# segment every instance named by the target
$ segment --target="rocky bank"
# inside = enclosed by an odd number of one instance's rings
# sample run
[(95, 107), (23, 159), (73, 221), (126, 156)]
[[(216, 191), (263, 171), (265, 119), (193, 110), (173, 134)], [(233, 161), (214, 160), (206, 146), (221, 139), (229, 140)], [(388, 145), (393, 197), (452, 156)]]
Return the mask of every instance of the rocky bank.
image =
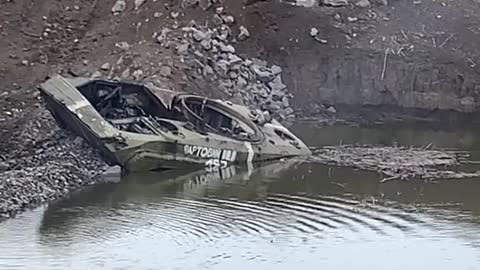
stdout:
[(17, 146), (14, 150), (7, 154), (0, 156), (0, 220), (13, 216), (20, 211), (66, 196), (71, 192), (83, 186), (89, 185), (103, 181), (101, 174), (109, 168), (98, 152), (85, 143), (83, 139), (60, 129), (46, 110), (38, 109), (30, 120), (26, 122), (21, 131), (11, 138), (10, 143)]

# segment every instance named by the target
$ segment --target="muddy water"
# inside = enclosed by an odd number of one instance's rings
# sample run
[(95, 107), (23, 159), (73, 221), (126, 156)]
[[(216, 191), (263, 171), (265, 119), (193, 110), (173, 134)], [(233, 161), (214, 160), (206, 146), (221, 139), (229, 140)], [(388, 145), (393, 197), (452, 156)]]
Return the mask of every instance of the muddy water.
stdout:
[[(0, 224), (0, 269), (289, 269), (300, 267), (304, 269), (438, 269), (480, 269), (480, 179), (460, 181), (441, 181), (437, 183), (403, 182), (390, 182), (379, 185), (380, 175), (344, 168), (336, 168), (291, 160), (270, 165), (250, 171), (234, 168), (228, 168), (218, 172), (205, 172), (179, 171), (160, 174), (129, 175), (121, 183), (98, 186), (50, 206), (26, 213), (17, 218)], [(421, 127), (391, 127), (363, 128), (341, 127), (319, 128), (311, 123), (297, 125), (294, 129), (311, 145), (322, 145), (355, 142), (412, 145), (426, 145), (432, 143), (439, 146), (475, 150), (480, 150), (480, 132), (474, 130), (452, 131)]]

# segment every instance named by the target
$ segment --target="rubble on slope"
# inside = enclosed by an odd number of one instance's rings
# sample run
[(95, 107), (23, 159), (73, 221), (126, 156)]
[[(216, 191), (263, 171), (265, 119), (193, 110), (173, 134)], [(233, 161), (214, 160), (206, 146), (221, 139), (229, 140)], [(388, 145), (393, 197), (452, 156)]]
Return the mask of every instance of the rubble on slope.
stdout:
[(184, 28), (176, 25), (169, 27), (165, 26), (159, 31), (153, 34), (154, 41), (161, 46), (161, 50), (174, 50), (175, 56), (162, 58), (161, 53), (151, 54), (141, 49), (145, 42), (130, 44), (126, 42), (119, 42), (115, 46), (120, 55), (116, 63), (111, 64), (107, 62), (101, 65), (98, 70), (90, 76), (95, 77), (107, 77), (111, 79), (124, 80), (149, 81), (164, 87), (169, 78), (173, 77), (174, 69), (181, 65), (186, 73), (195, 81), (205, 83), (227, 96), (234, 102), (254, 108), (269, 111), (278, 121), (295, 119), (295, 113), (290, 104), (292, 97), (282, 79), (282, 68), (276, 65), (270, 65), (264, 60), (253, 58), (245, 58), (239, 55), (234, 45), (249, 38), (251, 33), (245, 26), (241, 25), (234, 29), (236, 21), (233, 16), (225, 13), (221, 7), (216, 9), (216, 11), (211, 20), (214, 24), (208, 27), (209, 23), (201, 24), (191, 20)]
[(81, 187), (99, 182), (103, 171), (109, 166), (104, 162), (98, 152), (80, 138), (69, 134), (57, 126), (51, 116), (46, 110), (40, 109), (35, 113), (33, 118), (27, 122), (22, 132), (16, 135), (13, 143), (18, 142), (19, 147), (7, 155), (0, 156), (0, 219), (8, 218), (25, 209), (34, 206), (68, 195), (68, 193)]
[(229, 15), (216, 13), (222, 20), (222, 24), (215, 27), (207, 27), (192, 21), (188, 26), (181, 28), (183, 35), (176, 35), (169, 31), (164, 30), (157, 40), (164, 46), (169, 46), (176, 43), (176, 50), (181, 59), (190, 69), (194, 76), (216, 84), (218, 88), (229, 96), (237, 103), (269, 111), (280, 120), (291, 119), (295, 117), (294, 111), (290, 106), (291, 95), (282, 80), (282, 68), (276, 65), (269, 65), (266, 61), (254, 58), (250, 59), (240, 56), (233, 45), (236, 41), (247, 39), (250, 35), (247, 28), (240, 25), (238, 36), (234, 36), (231, 28), (228, 24), (235, 20)]

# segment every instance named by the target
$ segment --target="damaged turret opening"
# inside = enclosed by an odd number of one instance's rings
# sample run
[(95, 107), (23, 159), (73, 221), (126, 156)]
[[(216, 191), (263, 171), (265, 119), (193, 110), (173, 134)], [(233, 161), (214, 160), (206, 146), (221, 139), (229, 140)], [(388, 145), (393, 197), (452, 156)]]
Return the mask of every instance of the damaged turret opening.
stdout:
[(239, 115), (233, 115), (228, 108), (228, 102), (227, 106), (218, 104), (213, 101), (206, 98), (191, 96), (185, 96), (180, 98), (176, 106), (181, 110), (188, 121), (192, 123), (203, 132), (211, 132), (231, 137), (239, 140), (250, 141), (257, 141), (261, 139), (260, 133), (257, 127)]
[(167, 104), (158, 98), (165, 97), (152, 94), (148, 88), (132, 84), (112, 83), (104, 81), (99, 81), (80, 88), (80, 90), (94, 106), (101, 116), (116, 127), (121, 130), (143, 134), (159, 135), (166, 131), (175, 132), (179, 130), (174, 124), (164, 119), (187, 122), (186, 127), (190, 127), (203, 134), (210, 132), (245, 141), (257, 141), (261, 138), (255, 126), (235, 116), (218, 103), (205, 97), (201, 98), (191, 95), (183, 95), (167, 100), (173, 104)]

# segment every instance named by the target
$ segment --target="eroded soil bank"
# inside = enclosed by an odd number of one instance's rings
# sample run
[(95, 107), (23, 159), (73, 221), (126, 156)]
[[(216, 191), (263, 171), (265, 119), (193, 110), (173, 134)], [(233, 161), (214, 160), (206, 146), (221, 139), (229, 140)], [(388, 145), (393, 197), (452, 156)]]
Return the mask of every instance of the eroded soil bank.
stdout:
[[(50, 117), (43, 114), (41, 101), (35, 88), (49, 73), (57, 72), (69, 76), (93, 76), (154, 82), (158, 86), (231, 99), (244, 104), (261, 107), (286, 120), (303, 115), (319, 115), (327, 119), (347, 118), (356, 121), (399, 120), (408, 115), (412, 119), (466, 119), (469, 123), (477, 116), (480, 89), (479, 48), (479, 19), (475, 16), (480, 10), (479, 3), (473, 0), (451, 1), (325, 1), (307, 8), (274, 1), (139, 1), (107, 0), (45, 1), (17, 0), (0, 3), (0, 111), (0, 155), (2, 179), (15, 179), (21, 184), (27, 177), (33, 182), (46, 183), (38, 171), (38, 160), (47, 165), (52, 160), (61, 173), (52, 175), (54, 192), (39, 199), (31, 199), (38, 195), (36, 189), (22, 188), (15, 200), (17, 209), (66, 195), (69, 191), (92, 181), (103, 164), (99, 162), (92, 166), (78, 163), (80, 173), (68, 168), (68, 164), (55, 157), (55, 145), (74, 145), (61, 150), (67, 153), (85, 150), (80, 141), (57, 130)], [(75, 182), (66, 189), (56, 184), (60, 176)], [(32, 148), (25, 156), (25, 148), (40, 138), (46, 139)], [(42, 144), (53, 153), (42, 156)], [(3, 198), (10, 205), (12, 196), (8, 195)], [(88, 151), (84, 157), (96, 156)], [(22, 140), (26, 136), (36, 140)], [(33, 172), (25, 175), (22, 170)]]

